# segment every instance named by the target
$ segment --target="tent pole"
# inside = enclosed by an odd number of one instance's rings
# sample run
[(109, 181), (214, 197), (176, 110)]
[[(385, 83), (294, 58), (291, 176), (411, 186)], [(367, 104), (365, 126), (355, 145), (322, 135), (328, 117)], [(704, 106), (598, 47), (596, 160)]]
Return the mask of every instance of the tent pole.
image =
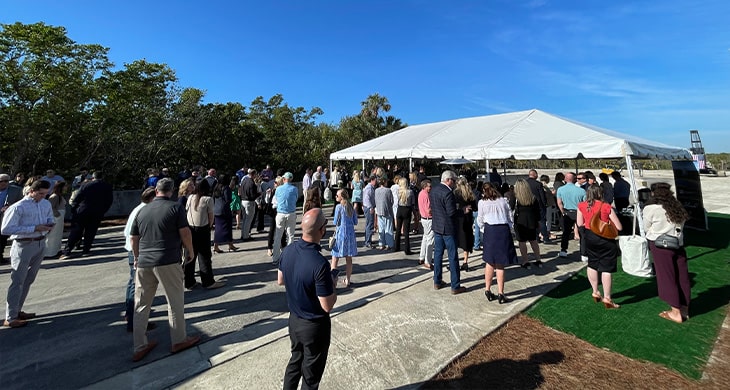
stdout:
[(413, 170), (413, 162), (412, 157), (409, 157), (409, 166), (408, 173), (412, 172)]
[(579, 170), (578, 164), (578, 160), (576, 157), (575, 161), (576, 167), (575, 172), (576, 174), (576, 176)]
[(485, 168), (487, 175), (489, 174), (490, 170), (490, 164), (489, 159), (485, 159)]
[[(641, 237), (643, 238), (645, 237), (645, 233), (643, 221), (643, 215), (638, 200), (638, 190), (635, 182), (635, 178), (631, 156), (626, 154), (626, 164), (629, 176), (631, 193), (634, 199), (635, 203), (634, 213), (636, 213), (637, 219), (637, 224), (638, 224)], [(632, 234), (636, 233), (632, 231)]]

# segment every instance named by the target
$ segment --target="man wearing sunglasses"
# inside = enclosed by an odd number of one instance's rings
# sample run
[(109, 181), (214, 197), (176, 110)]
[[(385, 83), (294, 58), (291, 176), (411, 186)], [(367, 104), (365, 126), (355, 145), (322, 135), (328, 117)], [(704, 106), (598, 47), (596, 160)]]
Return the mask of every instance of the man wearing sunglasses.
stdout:
[[(565, 174), (565, 180), (566, 184), (560, 187), (556, 193), (558, 207), (563, 217), (563, 230), (561, 240), (561, 249), (559, 253), (559, 257), (567, 257), (567, 250), (570, 239), (573, 235), (573, 229), (577, 219), (577, 208), (578, 204), (585, 199), (585, 191), (580, 187), (576, 185), (576, 175), (570, 172)], [(578, 183), (586, 181), (585, 177), (581, 172), (577, 176)]]

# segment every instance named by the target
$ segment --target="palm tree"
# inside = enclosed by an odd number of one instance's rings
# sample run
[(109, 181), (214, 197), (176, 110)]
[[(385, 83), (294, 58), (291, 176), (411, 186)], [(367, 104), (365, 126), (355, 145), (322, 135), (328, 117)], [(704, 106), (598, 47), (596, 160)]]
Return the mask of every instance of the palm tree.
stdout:
[(379, 117), (380, 111), (387, 112), (391, 110), (391, 106), (388, 100), (385, 96), (381, 96), (377, 93), (371, 94), (373, 95), (368, 96), (366, 100), (361, 102), (362, 109), (360, 114), (367, 119), (376, 119)]

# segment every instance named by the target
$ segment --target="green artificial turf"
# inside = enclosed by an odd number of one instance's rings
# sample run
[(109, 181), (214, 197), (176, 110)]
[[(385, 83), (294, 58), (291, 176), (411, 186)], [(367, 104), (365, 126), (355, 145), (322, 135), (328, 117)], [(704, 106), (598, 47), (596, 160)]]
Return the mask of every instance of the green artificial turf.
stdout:
[(682, 324), (677, 324), (659, 317), (658, 313), (670, 307), (658, 298), (655, 278), (648, 279), (631, 276), (619, 270), (613, 277), (613, 300), (621, 305), (620, 309), (608, 310), (591, 299), (591, 289), (584, 269), (541, 298), (526, 314), (541, 321), (547, 326), (576, 336), (600, 348), (605, 348), (632, 358), (654, 362), (665, 366), (693, 379), (699, 379), (706, 365), (726, 313), (730, 295), (730, 215), (709, 214), (709, 232), (687, 230), (685, 239), (692, 289), (690, 309), (690, 320)]

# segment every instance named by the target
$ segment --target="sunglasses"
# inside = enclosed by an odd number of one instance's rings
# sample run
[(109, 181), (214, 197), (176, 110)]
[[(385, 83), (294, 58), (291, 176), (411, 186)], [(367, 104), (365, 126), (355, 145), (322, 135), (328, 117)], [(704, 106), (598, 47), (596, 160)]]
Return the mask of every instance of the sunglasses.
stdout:
[(581, 180), (585, 180), (585, 178), (583, 177), (579, 177), (576, 179)]
[(325, 218), (325, 219), (322, 225), (320, 226), (319, 226), (318, 230), (320, 230), (325, 227), (328, 223), (328, 219)]

